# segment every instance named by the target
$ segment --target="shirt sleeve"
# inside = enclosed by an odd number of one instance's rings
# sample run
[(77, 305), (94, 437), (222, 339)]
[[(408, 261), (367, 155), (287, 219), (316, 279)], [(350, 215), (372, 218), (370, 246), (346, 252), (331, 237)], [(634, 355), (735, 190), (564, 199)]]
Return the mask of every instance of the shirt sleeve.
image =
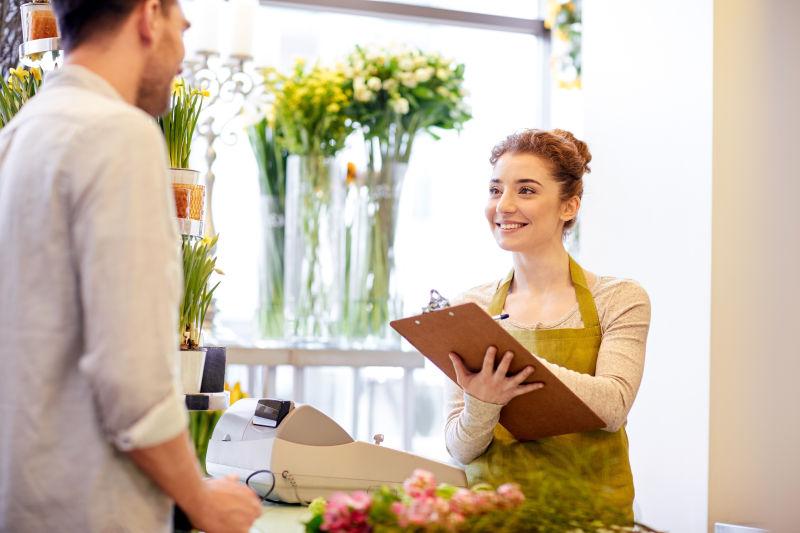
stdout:
[[(448, 452), (455, 460), (465, 465), (470, 463), (486, 451), (493, 438), (493, 431), (500, 418), (501, 405), (485, 402), (466, 393), (455, 383), (446, 378), (447, 410), (448, 414), (445, 424), (445, 441)], [(458, 296), (450, 302), (454, 306), (469, 302), (473, 302), (485, 308), (488, 304), (487, 293), (495, 284), (487, 284), (470, 290)]]
[(650, 324), (651, 310), (649, 297), (641, 285), (629, 280), (621, 281), (610, 298), (602, 320), (603, 335), (597, 358), (595, 376), (584, 374), (544, 361), (549, 370), (563, 382), (605, 422), (607, 431), (614, 432), (624, 425), (637, 393), (642, 378), (645, 356), (646, 342)]
[(448, 415), (445, 425), (445, 437), (446, 447), (449, 453), (454, 459), (463, 464), (468, 464), (485, 452), (493, 438), (493, 431), (500, 418), (501, 405), (485, 402), (465, 393), (459, 386), (448, 379), (447, 384), (448, 399), (447, 404)]
[(136, 113), (120, 113), (118, 117), (85, 129), (73, 142), (72, 157), (80, 158), (65, 168), (80, 169), (81, 175), (73, 178), (74, 187), (71, 193), (72, 221), (70, 231), (79, 281), (84, 341), (79, 367), (90, 383), (102, 424), (111, 441), (122, 451), (157, 445), (174, 437), (187, 428), (187, 413), (174, 376), (177, 341), (177, 321), (181, 273), (178, 236), (166, 169), (168, 165), (162, 137), (153, 120)]

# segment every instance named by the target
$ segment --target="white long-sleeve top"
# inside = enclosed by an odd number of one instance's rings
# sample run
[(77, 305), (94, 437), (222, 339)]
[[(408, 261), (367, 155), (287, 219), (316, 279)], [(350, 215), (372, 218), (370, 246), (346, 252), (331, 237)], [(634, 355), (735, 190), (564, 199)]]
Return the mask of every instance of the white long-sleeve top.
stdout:
[[(650, 301), (644, 289), (634, 281), (608, 277), (598, 277), (590, 289), (595, 300), (601, 325), (602, 340), (597, 359), (595, 375), (582, 374), (548, 362), (541, 356), (547, 368), (576, 394), (605, 422), (607, 431), (617, 431), (625, 423), (642, 379), (646, 343), (650, 321)], [(492, 440), (493, 430), (499, 419), (502, 406), (482, 401), (465, 393), (448, 379), (448, 413), (445, 430), (446, 446), (452, 457), (463, 464), (468, 464), (485, 452)], [(510, 318), (500, 322), (506, 330), (577, 328), (583, 327), (577, 303), (566, 315), (551, 323), (521, 324)], [(494, 282), (476, 287), (460, 297), (458, 303), (473, 302), (486, 309), (490, 303), (498, 284)]]
[(121, 451), (152, 446), (173, 438), (187, 427), (186, 410), (173, 378), (181, 272), (178, 235), (168, 178), (165, 142), (152, 118), (124, 101), (105, 80), (80, 66), (67, 66), (49, 76), (43, 89), (0, 134), (0, 405), (0, 532), (79, 531), (171, 531), (171, 501)]

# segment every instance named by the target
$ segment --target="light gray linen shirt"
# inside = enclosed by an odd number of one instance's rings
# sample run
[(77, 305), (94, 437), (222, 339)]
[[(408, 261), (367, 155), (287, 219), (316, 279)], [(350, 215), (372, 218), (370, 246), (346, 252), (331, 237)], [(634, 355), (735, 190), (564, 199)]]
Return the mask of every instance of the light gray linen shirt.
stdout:
[(176, 436), (186, 428), (186, 411), (174, 381), (173, 359), (177, 346), (177, 309), (180, 292), (179, 240), (167, 172), (167, 159), (163, 139), (151, 116), (126, 103), (106, 80), (79, 66), (68, 66), (49, 76), (43, 89), (0, 134), (0, 532), (42, 532), (170, 531), (171, 502), (121, 451), (157, 445)]

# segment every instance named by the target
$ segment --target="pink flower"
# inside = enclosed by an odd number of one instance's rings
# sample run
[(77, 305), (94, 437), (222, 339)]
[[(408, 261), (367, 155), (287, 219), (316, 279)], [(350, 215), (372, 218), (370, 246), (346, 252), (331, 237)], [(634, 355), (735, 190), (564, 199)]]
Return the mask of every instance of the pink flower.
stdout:
[(332, 495), (326, 507), (323, 517), (323, 522), (319, 529), (333, 533), (368, 533), (372, 530), (368, 523), (368, 512), (372, 503), (369, 495), (364, 492), (356, 492), (351, 495), (343, 493), (336, 493)]
[(523, 503), (525, 499), (525, 497), (520, 488), (519, 485), (512, 483), (507, 483), (500, 486), (497, 490), (497, 494), (500, 500), (500, 504), (502, 508), (507, 509), (515, 508)]
[(499, 497), (495, 491), (477, 491), (474, 494), (475, 513), (481, 514), (495, 510), (498, 506)]
[(398, 520), (398, 525), (404, 528), (409, 525), (408, 520), (406, 513), (407, 509), (403, 503), (399, 502), (394, 502), (391, 506), (392, 513), (396, 515)]
[(411, 477), (404, 482), (403, 487), (406, 493), (412, 498), (425, 497), (431, 497), (435, 494), (436, 484), (433, 474), (427, 471), (420, 469), (415, 469)]
[(431, 522), (435, 513), (434, 502), (434, 498), (419, 498), (412, 501), (410, 506), (407, 509), (407, 518), (411, 525), (424, 525)]
[(451, 531), (456, 529), (466, 520), (465, 516), (456, 512), (452, 512), (447, 516), (446, 525)]
[(477, 509), (477, 505), (475, 493), (465, 488), (459, 488), (454, 494), (450, 501), (451, 512), (458, 513), (465, 515), (470, 515), (475, 513)]

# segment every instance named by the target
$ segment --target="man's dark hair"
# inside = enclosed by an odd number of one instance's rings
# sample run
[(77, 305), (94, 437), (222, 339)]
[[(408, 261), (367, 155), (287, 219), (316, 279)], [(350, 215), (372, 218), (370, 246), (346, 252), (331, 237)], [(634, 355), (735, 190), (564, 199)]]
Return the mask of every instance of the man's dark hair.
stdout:
[[(112, 30), (128, 17), (131, 13), (143, 0), (50, 0), (57, 16), (63, 46), (65, 50), (71, 50), (81, 44), (95, 32)], [(162, 8), (177, 0), (161, 0)]]

